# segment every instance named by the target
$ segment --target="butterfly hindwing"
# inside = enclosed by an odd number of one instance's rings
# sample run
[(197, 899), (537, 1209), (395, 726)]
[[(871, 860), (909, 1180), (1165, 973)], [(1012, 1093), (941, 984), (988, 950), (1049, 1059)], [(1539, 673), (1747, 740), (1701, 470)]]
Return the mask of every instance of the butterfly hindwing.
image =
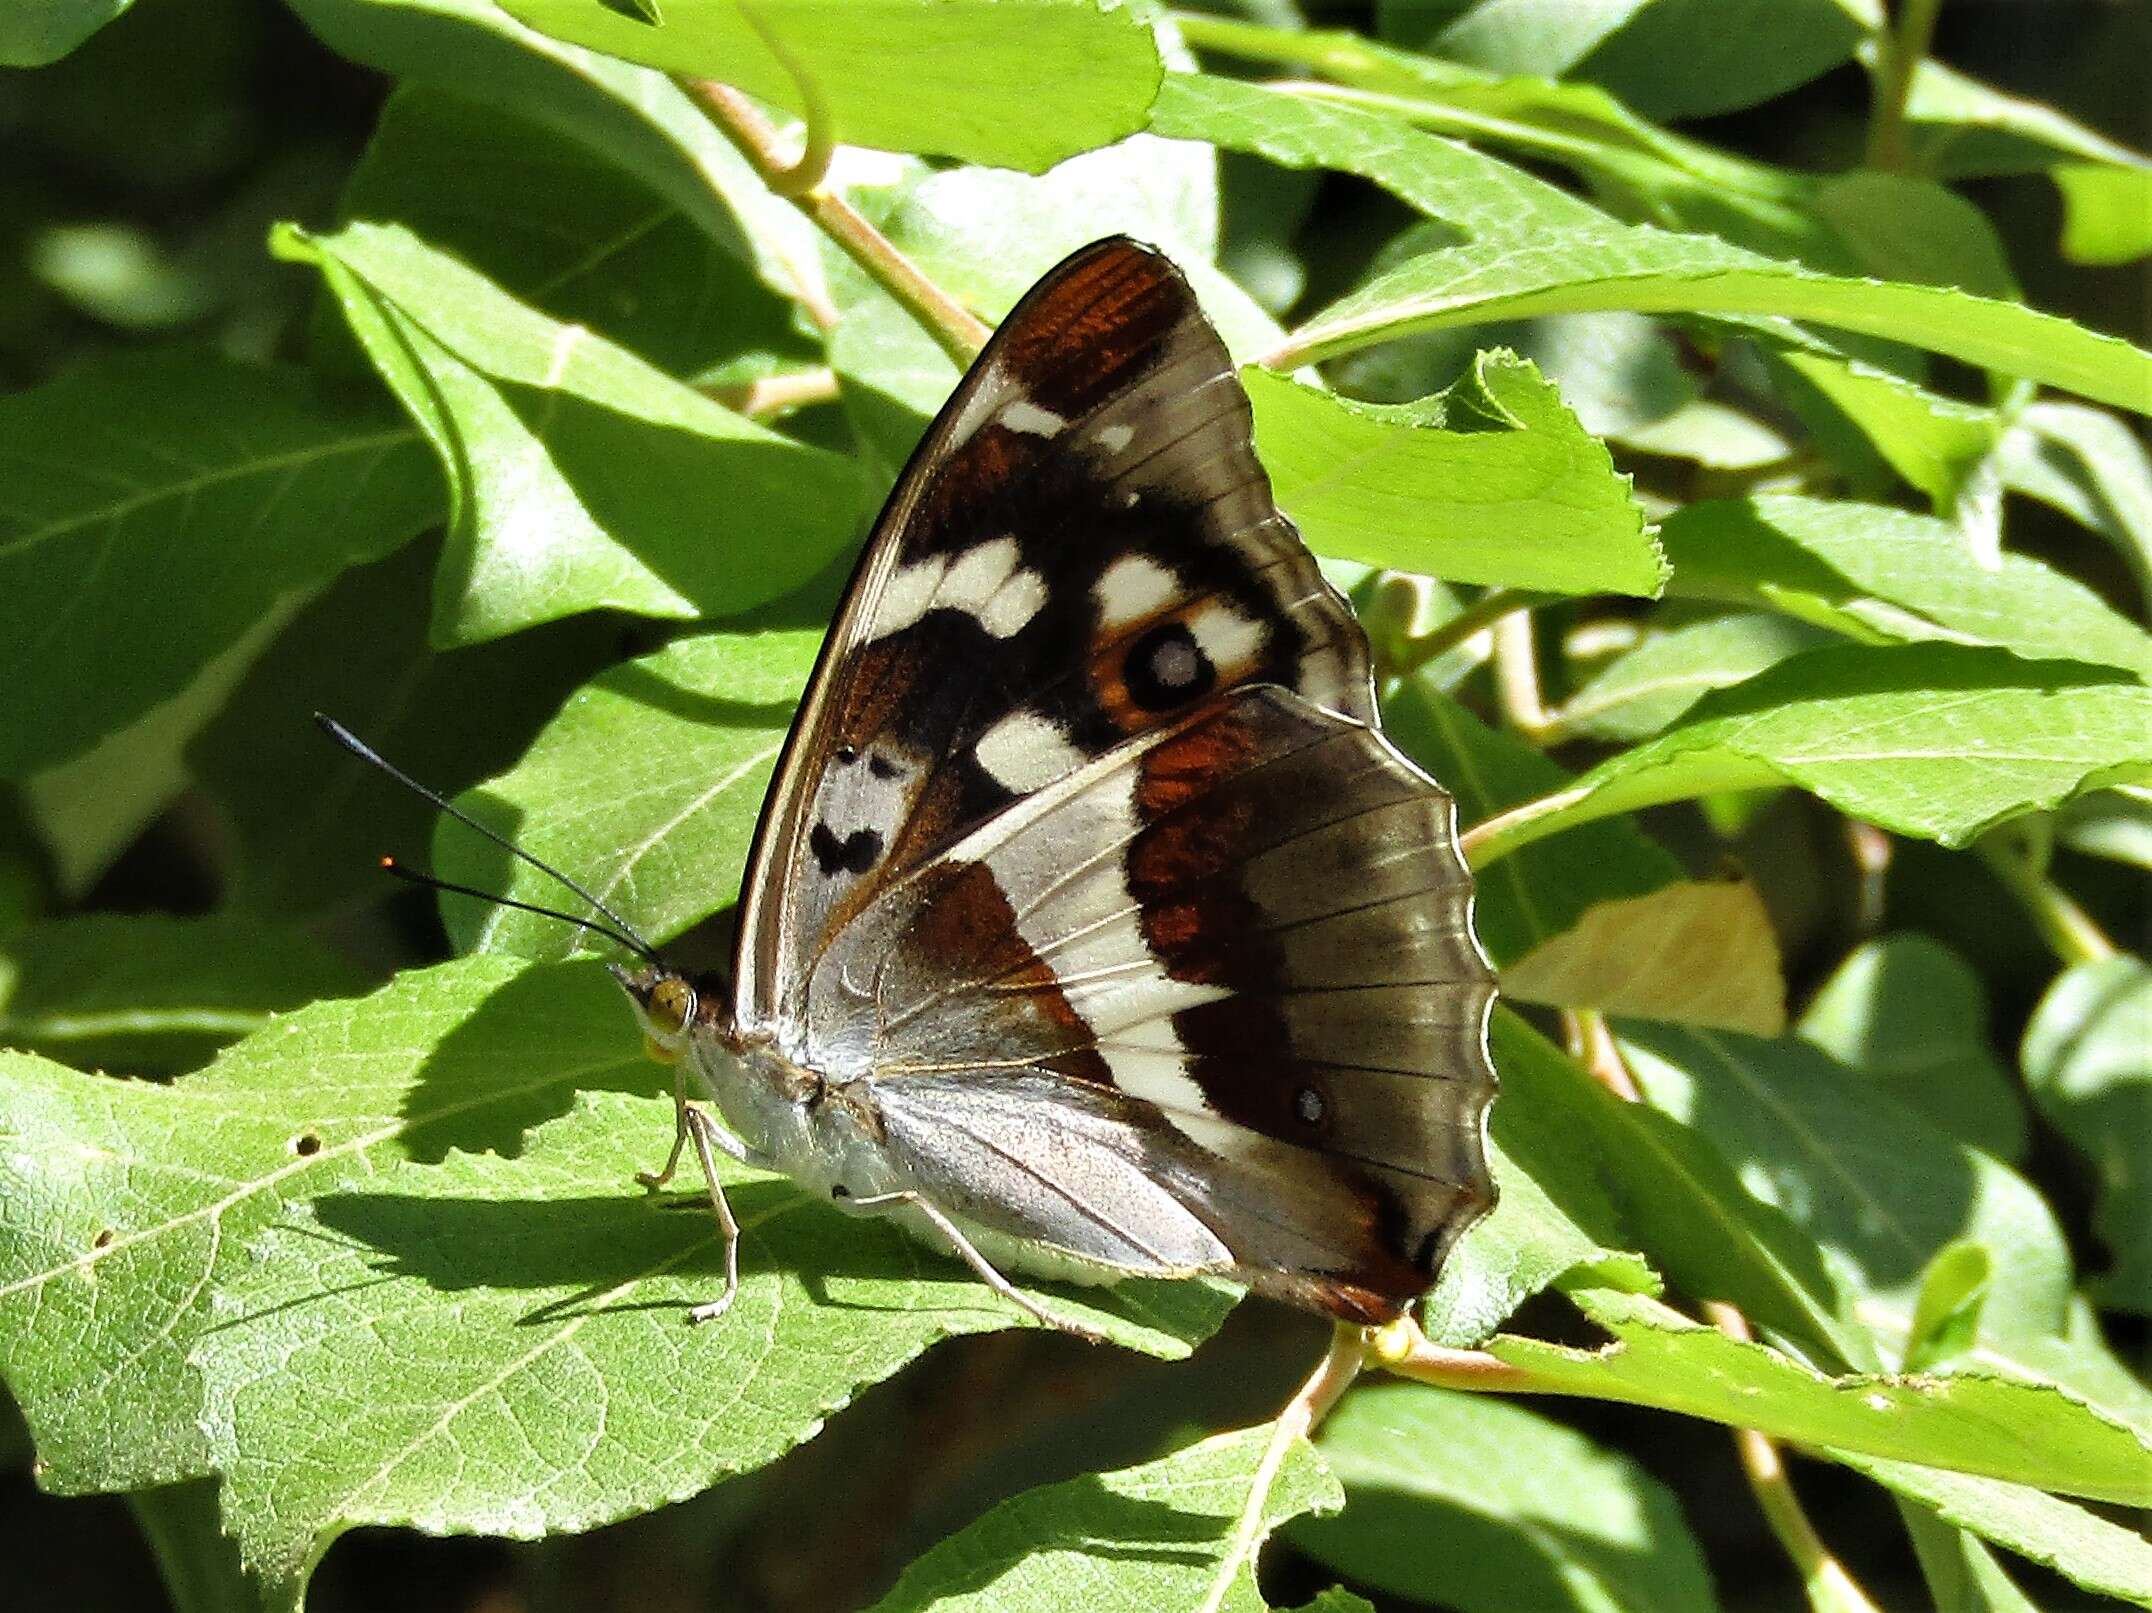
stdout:
[[(1009, 1230), (1095, 1255), (1127, 1243), (1120, 1198), (1015, 1191), (1032, 1175), (1059, 1182), (1132, 1156), (1178, 1211), (1145, 1224), (1205, 1227), (1241, 1278), (1364, 1321), (1384, 1317), (1426, 1286), (1453, 1236), (1492, 1199), (1479, 1132), (1494, 1083), (1483, 1040), (1493, 981), (1471, 935), (1469, 883), (1455, 849), (1451, 802), (1368, 728), (1274, 688), (1254, 687), (1119, 749), (986, 825), (874, 905), (830, 950), (814, 988), (816, 1046), (866, 1034), (874, 1097), (934, 1190), (972, 1202), (1015, 1201), (1024, 1213)], [(1039, 1122), (1026, 1127), (1020, 1092), (1039, 1098)], [(1092, 1122), (1073, 1131), (1053, 1118), (1074, 1108)]]
[(1048, 275), (1011, 313), (929, 430), (890, 498), (840, 613), (779, 770), (750, 870), (739, 960), (743, 1022), (768, 1025), (800, 1010), (790, 992), (876, 889), (925, 862), (990, 816), (1131, 737), (1175, 720), (1236, 685), (1276, 682), (1327, 708), (1372, 721), (1373, 701), (1363, 637), (1275, 506), (1251, 445), (1251, 413), (1226, 351), (1171, 262), (1134, 242), (1114, 239), (1083, 250)]

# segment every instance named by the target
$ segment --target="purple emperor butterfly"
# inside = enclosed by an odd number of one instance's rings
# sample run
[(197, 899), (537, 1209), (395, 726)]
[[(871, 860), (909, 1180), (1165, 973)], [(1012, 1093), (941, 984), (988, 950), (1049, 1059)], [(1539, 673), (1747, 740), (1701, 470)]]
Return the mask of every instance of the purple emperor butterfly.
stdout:
[(737, 1288), (737, 1232), (717, 1182), (714, 1154), (777, 1170), (850, 1211), (892, 1215), (1042, 1321), (1084, 1333), (1011, 1286), (1003, 1268), (1092, 1281), (1215, 1273), (1354, 1323), (1386, 1322), (1429, 1286), (1453, 1242), (1493, 1201), (1481, 1134), (1496, 1082), (1484, 1041), (1495, 982), (1471, 931), (1472, 883), (1456, 845), (1452, 799), (1382, 738), (1364, 634), (1278, 509), (1251, 446), (1251, 409), (1220, 340), (1166, 257), (1120, 237), (1090, 245), (1048, 273), (1005, 321), (919, 444), (866, 546), (785, 747), (748, 864), (733, 979), (690, 980), (657, 964), (621, 976), (656, 1047), (694, 1074), (716, 1115), (683, 1096), (667, 1177), (693, 1142), (727, 1242), (726, 1289), (695, 1317), (721, 1314)]

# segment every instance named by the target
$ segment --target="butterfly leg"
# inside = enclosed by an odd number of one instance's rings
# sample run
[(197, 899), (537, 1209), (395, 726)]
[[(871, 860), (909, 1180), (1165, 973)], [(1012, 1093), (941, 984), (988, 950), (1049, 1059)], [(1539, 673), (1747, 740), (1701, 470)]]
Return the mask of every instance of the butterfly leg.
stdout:
[(1105, 1342), (1103, 1334), (1063, 1317), (1019, 1290), (980, 1253), (948, 1217), (913, 1190), (858, 1197), (844, 1195), (851, 1209), (872, 1210), (909, 1206), (921, 1213), (950, 1244), (957, 1255), (998, 1294), (1040, 1322), (1095, 1344)]
[(654, 1191), (666, 1185), (674, 1176), (689, 1134), (689, 1105), (687, 1100), (683, 1065), (676, 1061), (673, 1067), (676, 1128), (670, 1151), (663, 1166), (657, 1172), (641, 1171), (635, 1172), (635, 1181)]
[(680, 1108), (681, 1124), (695, 1148), (704, 1176), (712, 1207), (724, 1239), (725, 1259), (725, 1287), (718, 1299), (695, 1306), (689, 1311), (689, 1323), (698, 1324), (721, 1317), (735, 1299), (739, 1288), (738, 1257), (740, 1229), (724, 1193), (714, 1159), (717, 1150), (744, 1161), (745, 1148), (715, 1121), (683, 1099)]

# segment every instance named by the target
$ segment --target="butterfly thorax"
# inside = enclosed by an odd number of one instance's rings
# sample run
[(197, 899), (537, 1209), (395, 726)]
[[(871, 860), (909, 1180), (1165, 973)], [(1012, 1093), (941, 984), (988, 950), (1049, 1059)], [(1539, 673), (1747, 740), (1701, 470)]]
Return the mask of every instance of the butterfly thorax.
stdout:
[(874, 1102), (862, 1083), (834, 1081), (793, 1061), (772, 1042), (756, 1039), (734, 1046), (698, 1036), (689, 1048), (689, 1063), (728, 1127), (745, 1146), (754, 1164), (785, 1173), (809, 1191), (838, 1198), (870, 1196), (909, 1188), (891, 1167)]

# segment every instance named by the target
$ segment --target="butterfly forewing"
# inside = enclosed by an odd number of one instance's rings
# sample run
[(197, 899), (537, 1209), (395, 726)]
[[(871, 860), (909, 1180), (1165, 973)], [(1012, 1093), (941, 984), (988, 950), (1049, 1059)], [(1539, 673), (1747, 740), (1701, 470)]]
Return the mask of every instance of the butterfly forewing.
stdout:
[(737, 1026), (847, 1091), (919, 1194), (974, 1226), (1133, 1272), (1221, 1270), (1345, 1318), (1380, 1320), (1426, 1287), (1453, 1238), (1493, 1200), (1480, 1133), (1495, 1081), (1483, 1040), (1493, 977), (1470, 932), (1471, 883), (1456, 848), (1450, 799), (1380, 738), (1363, 634), (1276, 506), (1251, 445), (1250, 408), (1227, 355), (1177, 271), (1155, 251), (1118, 239), (1083, 250), (1047, 276), (1010, 315), (928, 432), (871, 538), (782, 761), (751, 866), (739, 946)]
[(845, 601), (779, 770), (749, 876), (737, 972), (744, 1024), (779, 1027), (801, 1008), (788, 994), (877, 888), (934, 856), (980, 822), (1130, 737), (1174, 721), (1235, 685), (1276, 682), (1329, 709), (1372, 721), (1373, 699), (1363, 636), (1275, 506), (1252, 448), (1250, 410), (1227, 353), (1169, 260), (1129, 241), (1087, 247), (1049, 274), (1009, 315), (924, 438), (893, 492)]

